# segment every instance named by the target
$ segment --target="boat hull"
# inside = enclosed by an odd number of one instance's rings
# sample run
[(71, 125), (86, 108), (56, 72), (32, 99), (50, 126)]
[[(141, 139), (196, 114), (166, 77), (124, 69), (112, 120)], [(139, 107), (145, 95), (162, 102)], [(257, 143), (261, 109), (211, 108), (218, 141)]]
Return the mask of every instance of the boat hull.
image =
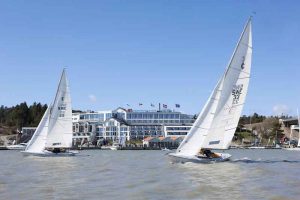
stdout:
[(25, 156), (30, 156), (47, 157), (67, 157), (74, 156), (79, 153), (76, 151), (71, 151), (56, 153), (54, 153), (50, 151), (37, 152), (33, 152), (21, 151), (21, 153)]
[(284, 148), (284, 150), (295, 151), (300, 151), (300, 147), (297, 147), (293, 148)]
[(217, 158), (207, 158), (195, 156), (187, 156), (181, 155), (174, 153), (167, 154), (170, 158), (172, 162), (177, 163), (184, 163), (188, 162), (197, 163), (209, 163), (222, 162), (229, 161), (231, 156), (230, 154), (222, 153), (216, 153), (221, 156)]
[(26, 146), (19, 146), (13, 145), (15, 146), (7, 146), (5, 147), (9, 150), (25, 150), (26, 148)]

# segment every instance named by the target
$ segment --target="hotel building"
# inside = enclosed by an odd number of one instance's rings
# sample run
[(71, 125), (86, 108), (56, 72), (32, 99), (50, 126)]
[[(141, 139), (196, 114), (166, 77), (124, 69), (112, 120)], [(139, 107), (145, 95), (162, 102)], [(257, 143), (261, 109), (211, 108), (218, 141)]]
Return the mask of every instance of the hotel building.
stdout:
[(159, 111), (155, 110), (136, 110), (120, 108), (116, 108), (118, 109), (107, 111), (73, 113), (73, 137), (75, 142), (79, 142), (86, 138), (89, 141), (95, 141), (100, 139), (125, 141), (124, 140), (140, 139), (140, 140), (146, 137), (157, 137), (161, 136), (165, 137), (172, 136), (179, 137), (187, 134), (195, 120), (193, 115), (189, 115), (167, 109)]

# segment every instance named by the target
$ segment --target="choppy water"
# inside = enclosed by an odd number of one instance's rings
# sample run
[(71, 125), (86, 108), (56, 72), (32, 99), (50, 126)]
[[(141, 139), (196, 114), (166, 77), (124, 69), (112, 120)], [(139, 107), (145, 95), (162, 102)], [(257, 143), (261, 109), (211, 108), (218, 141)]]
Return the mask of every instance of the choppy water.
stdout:
[(0, 151), (0, 199), (128, 199), (132, 200), (145, 199), (275, 199), (300, 199), (300, 152), (296, 152), (281, 150), (232, 150), (228, 152), (234, 156), (231, 162), (211, 164), (171, 164), (164, 151), (110, 151), (91, 150), (82, 152), (79, 157), (53, 158), (23, 157), (18, 151)]

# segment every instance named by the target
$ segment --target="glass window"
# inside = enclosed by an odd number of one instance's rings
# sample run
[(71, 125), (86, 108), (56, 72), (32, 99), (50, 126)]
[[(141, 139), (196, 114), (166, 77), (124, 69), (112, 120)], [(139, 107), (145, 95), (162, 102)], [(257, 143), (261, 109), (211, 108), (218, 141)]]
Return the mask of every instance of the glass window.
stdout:
[(106, 119), (108, 119), (112, 117), (112, 113), (107, 113), (106, 115)]

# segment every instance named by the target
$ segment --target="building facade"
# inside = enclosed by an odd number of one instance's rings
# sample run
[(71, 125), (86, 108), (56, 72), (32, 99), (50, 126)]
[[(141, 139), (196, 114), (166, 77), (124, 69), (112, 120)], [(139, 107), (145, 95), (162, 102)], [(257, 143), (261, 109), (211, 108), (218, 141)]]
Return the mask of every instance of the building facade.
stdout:
[(167, 109), (159, 111), (155, 110), (137, 110), (118, 108), (117, 109), (109, 111), (87, 112), (73, 113), (73, 137), (75, 142), (86, 140), (90, 142), (101, 140), (105, 140), (120, 141), (136, 139), (141, 140), (147, 137), (159, 137), (161, 136), (166, 137), (170, 136), (179, 137), (185, 136), (187, 134), (195, 120), (193, 115), (189, 115)]

